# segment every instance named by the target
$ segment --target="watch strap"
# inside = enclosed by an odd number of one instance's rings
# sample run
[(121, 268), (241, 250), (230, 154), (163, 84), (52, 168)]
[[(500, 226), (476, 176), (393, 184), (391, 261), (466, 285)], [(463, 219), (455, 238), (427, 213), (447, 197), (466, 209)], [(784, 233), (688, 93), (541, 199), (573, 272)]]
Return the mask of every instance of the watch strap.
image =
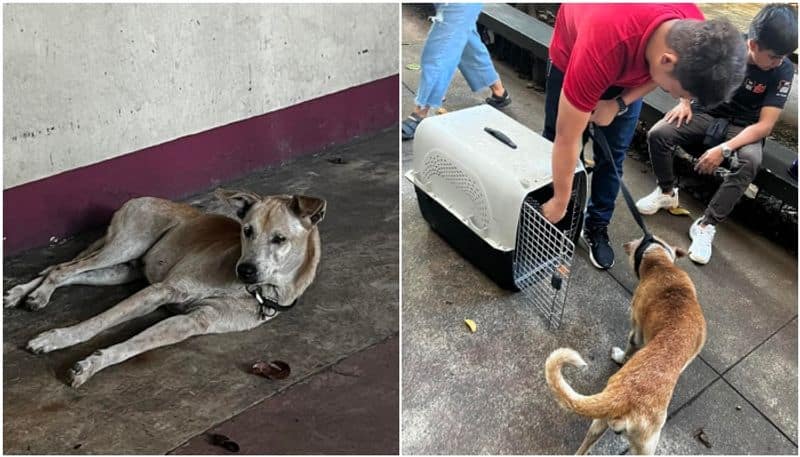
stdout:
[(617, 102), (618, 108), (618, 115), (624, 114), (628, 109), (628, 105), (626, 104), (625, 103), (621, 96), (617, 96), (614, 100)]

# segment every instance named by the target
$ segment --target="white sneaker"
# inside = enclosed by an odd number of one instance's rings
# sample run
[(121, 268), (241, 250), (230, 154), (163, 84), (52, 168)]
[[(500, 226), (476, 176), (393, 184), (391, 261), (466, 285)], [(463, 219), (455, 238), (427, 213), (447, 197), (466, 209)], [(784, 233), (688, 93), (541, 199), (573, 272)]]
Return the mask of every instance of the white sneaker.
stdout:
[(700, 264), (707, 264), (710, 260), (712, 252), (712, 244), (716, 230), (714, 225), (709, 224), (704, 227), (700, 227), (700, 221), (704, 218), (700, 216), (691, 226), (689, 232), (689, 236), (692, 241), (689, 251), (689, 258), (693, 261)]
[(679, 206), (678, 189), (674, 187), (672, 195), (664, 195), (660, 187), (658, 185), (655, 190), (648, 195), (642, 198), (636, 202), (636, 207), (641, 214), (648, 215), (652, 215), (661, 209), (677, 208)]

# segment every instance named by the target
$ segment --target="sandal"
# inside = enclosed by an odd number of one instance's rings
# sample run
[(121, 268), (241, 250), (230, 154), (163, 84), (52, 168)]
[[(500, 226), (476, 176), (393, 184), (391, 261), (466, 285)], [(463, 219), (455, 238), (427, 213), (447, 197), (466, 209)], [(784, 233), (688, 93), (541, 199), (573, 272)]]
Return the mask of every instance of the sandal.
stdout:
[(497, 109), (503, 108), (511, 103), (511, 100), (507, 90), (504, 90), (504, 94), (501, 96), (496, 96), (492, 93), (490, 97), (485, 100), (486, 103), (493, 107)]
[(423, 118), (414, 113), (411, 113), (406, 120), (402, 121), (402, 140), (409, 140), (414, 138), (415, 132), (419, 124), (423, 119)]

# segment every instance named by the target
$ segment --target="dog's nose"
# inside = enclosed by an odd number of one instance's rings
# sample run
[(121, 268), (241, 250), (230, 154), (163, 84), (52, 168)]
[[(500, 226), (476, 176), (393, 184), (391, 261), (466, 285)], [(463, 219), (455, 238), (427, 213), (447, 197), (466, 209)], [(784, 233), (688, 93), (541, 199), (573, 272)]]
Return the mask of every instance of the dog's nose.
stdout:
[(256, 267), (252, 264), (248, 263), (242, 263), (237, 266), (237, 275), (243, 282), (250, 283), (256, 282), (257, 276), (257, 271)]

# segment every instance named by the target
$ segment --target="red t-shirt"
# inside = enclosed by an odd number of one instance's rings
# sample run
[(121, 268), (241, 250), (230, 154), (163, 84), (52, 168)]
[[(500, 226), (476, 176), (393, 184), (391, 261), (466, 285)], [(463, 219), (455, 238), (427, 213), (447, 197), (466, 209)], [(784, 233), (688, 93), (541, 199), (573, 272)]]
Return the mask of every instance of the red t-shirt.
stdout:
[(704, 20), (704, 16), (695, 4), (584, 4), (562, 3), (557, 15), (552, 41), (548, 52), (553, 64), (565, 74), (562, 88), (566, 97), (575, 107), (585, 112), (592, 111), (604, 92), (612, 86), (631, 88), (640, 86), (650, 81), (649, 69), (645, 54), (648, 40), (657, 27), (666, 21), (674, 19), (695, 19)]

